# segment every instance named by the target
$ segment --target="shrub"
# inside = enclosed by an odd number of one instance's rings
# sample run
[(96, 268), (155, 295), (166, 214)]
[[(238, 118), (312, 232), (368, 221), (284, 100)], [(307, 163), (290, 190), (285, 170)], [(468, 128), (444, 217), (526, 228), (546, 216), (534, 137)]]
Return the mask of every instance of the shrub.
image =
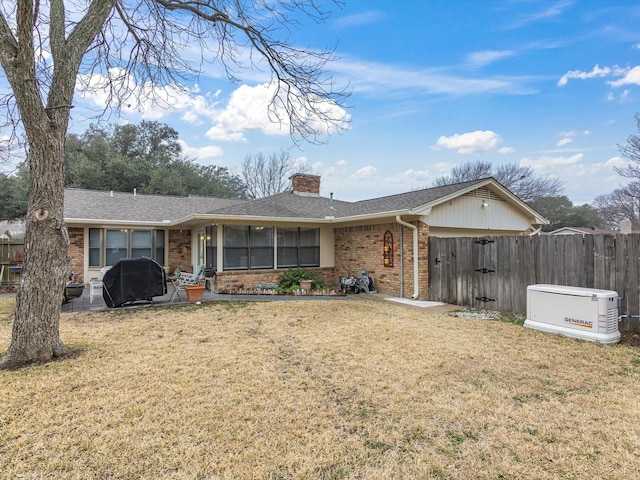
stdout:
[(325, 284), (318, 279), (313, 272), (310, 271), (303, 268), (298, 268), (296, 269), (290, 269), (280, 275), (278, 284), (278, 288), (281, 292), (290, 293), (296, 290), (300, 289), (300, 282), (303, 280), (312, 280), (312, 289), (317, 290), (325, 288)]

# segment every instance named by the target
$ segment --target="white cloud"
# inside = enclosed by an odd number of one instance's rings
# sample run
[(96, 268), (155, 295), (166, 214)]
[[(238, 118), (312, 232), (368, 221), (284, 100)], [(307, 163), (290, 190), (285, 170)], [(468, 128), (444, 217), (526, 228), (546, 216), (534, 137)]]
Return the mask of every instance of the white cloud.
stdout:
[(242, 132), (236, 132), (230, 131), (220, 126), (216, 125), (208, 130), (205, 135), (210, 139), (216, 141), (225, 141), (242, 142), (247, 141)]
[(417, 183), (421, 183), (425, 185), (433, 179), (434, 175), (428, 169), (422, 170), (408, 169), (394, 176), (394, 180), (401, 184), (410, 185), (414, 185)]
[(562, 131), (558, 134), (562, 137), (556, 144), (557, 147), (561, 147), (573, 143), (574, 139), (581, 136), (589, 136), (591, 132), (589, 130), (585, 130), (580, 132), (573, 130), (570, 131)]
[(360, 180), (373, 176), (377, 170), (376, 167), (372, 166), (366, 166), (359, 169), (352, 175), (355, 179)]
[(360, 13), (346, 16), (336, 20), (335, 24), (340, 27), (349, 27), (347, 28), (357, 27), (379, 23), (386, 18), (386, 13), (378, 10), (370, 10)]
[(558, 86), (563, 86), (567, 84), (569, 79), (583, 79), (604, 77), (610, 75), (612, 71), (609, 67), (600, 68), (598, 64), (589, 72), (585, 72), (577, 70), (570, 71), (564, 74), (557, 82)]
[(555, 178), (560, 176), (560, 170), (564, 167), (572, 167), (580, 163), (585, 155), (579, 153), (568, 157), (552, 157), (544, 156), (537, 158), (524, 158), (520, 160), (520, 165), (528, 167), (535, 171), (537, 174), (554, 177)]
[(559, 16), (572, 6), (574, 0), (561, 0), (551, 4), (551, 2), (543, 3), (545, 9), (534, 13), (524, 15), (520, 15), (509, 25), (504, 28), (513, 29), (520, 28), (529, 24)]
[(497, 61), (513, 56), (515, 52), (511, 50), (484, 50), (470, 53), (467, 57), (467, 62), (468, 62), (477, 66), (484, 66)]
[[(640, 66), (636, 66), (632, 68), (622, 68), (617, 66), (611, 67), (600, 67), (596, 64), (592, 70), (588, 72), (577, 70), (573, 70), (566, 73), (558, 80), (557, 85), (561, 87), (566, 85), (570, 79), (585, 79), (609, 77), (623, 77), (619, 79), (605, 82), (612, 87), (617, 88), (626, 85), (640, 85)], [(608, 100), (613, 100), (615, 97), (610, 93), (607, 97)], [(623, 96), (629, 95), (623, 93)]]
[(186, 142), (182, 140), (178, 140), (178, 142), (182, 148), (182, 152), (189, 157), (195, 159), (198, 163), (207, 164), (206, 160), (216, 159), (224, 155), (224, 151), (221, 147), (212, 145), (203, 147), (192, 147), (188, 146)]
[(624, 89), (619, 98), (620, 102), (623, 103), (624, 103), (630, 100), (629, 98), (630, 92), (630, 90), (626, 89)]
[(630, 101), (632, 101), (631, 100), (630, 96), (631, 92), (629, 89), (625, 89), (618, 95), (612, 92), (609, 92), (606, 97), (606, 100), (611, 102), (626, 103)]
[(626, 160), (621, 157), (615, 156), (616, 157), (612, 157), (608, 160), (605, 163), (606, 166), (612, 169), (615, 167), (623, 167), (627, 165), (628, 163)]
[[(275, 85), (264, 84), (255, 86), (241, 85), (231, 95), (227, 103), (223, 105), (219, 91), (202, 95), (198, 84), (189, 90), (173, 85), (158, 87), (149, 83), (139, 84), (125, 70), (115, 68), (109, 71), (109, 75), (79, 75), (77, 89), (80, 97), (103, 109), (110, 107), (114, 99), (109, 97), (110, 87), (115, 91), (126, 93), (118, 100), (124, 113), (137, 113), (145, 120), (159, 120), (176, 113), (181, 114), (181, 119), (194, 125), (213, 124), (206, 133), (207, 138), (217, 141), (245, 141), (244, 133), (250, 131), (257, 131), (267, 135), (290, 135), (289, 117), (282, 107), (290, 99), (278, 98), (272, 103), (276, 89)], [(301, 103), (293, 98), (293, 106), (319, 137), (335, 133), (337, 129), (348, 129), (349, 116), (346, 111), (330, 101), (322, 100), (313, 101), (313, 108), (330, 118), (335, 119), (339, 126), (324, 122), (310, 112), (305, 111)]]
[(608, 82), (608, 84), (615, 88), (625, 85), (640, 85), (640, 66), (636, 66), (626, 72), (622, 78), (618, 80), (614, 81)]
[(349, 163), (345, 160), (343, 159), (336, 161), (336, 165), (341, 166), (345, 166)]
[[(244, 141), (244, 131), (257, 131), (269, 135), (290, 135), (290, 127), (288, 117), (284, 109), (279, 107), (285, 103), (284, 99), (278, 99), (272, 104), (273, 97), (276, 92), (276, 85), (261, 84), (253, 87), (246, 85), (241, 86), (233, 92), (227, 104), (217, 116), (216, 123), (206, 134), (208, 138), (219, 140)], [(319, 101), (313, 106), (329, 117), (336, 119), (340, 122), (340, 128), (348, 128), (349, 115), (343, 109), (328, 101)], [(317, 117), (310, 116), (306, 123), (320, 136), (328, 135), (336, 131), (336, 126), (325, 123)], [(295, 105), (301, 114), (305, 113), (300, 104)]]
[(492, 131), (477, 131), (461, 134), (457, 134), (448, 137), (440, 136), (436, 143), (437, 147), (452, 149), (456, 149), (458, 154), (474, 154), (486, 152), (495, 149), (502, 140), (499, 135)]
[[(126, 113), (136, 113), (146, 120), (159, 120), (177, 112), (183, 112), (183, 119), (194, 124), (201, 124), (200, 117), (214, 118), (217, 113), (217, 102), (212, 102), (205, 96), (198, 94), (200, 88), (196, 85), (190, 90), (171, 84), (161, 87), (148, 83), (137, 84), (132, 76), (124, 70), (119, 68), (112, 68), (107, 75), (95, 74), (79, 75), (76, 88), (79, 98), (88, 101), (102, 109), (109, 108), (117, 104)], [(120, 98), (110, 98), (111, 91), (122, 93)]]
[(331, 68), (336, 74), (336, 78), (342, 79), (349, 84), (353, 92), (372, 92), (387, 95), (391, 92), (404, 92), (408, 95), (413, 96), (421, 94), (472, 95), (478, 93), (518, 94), (531, 94), (537, 91), (527, 85), (532, 80), (529, 76), (518, 76), (467, 77), (453, 73), (449, 73), (442, 69), (430, 68), (408, 69), (400, 65), (392, 65), (381, 63), (361, 61), (342, 57), (342, 59), (331, 63)]
[(515, 149), (512, 147), (505, 146), (500, 148), (496, 151), (501, 154), (507, 154), (515, 152)]

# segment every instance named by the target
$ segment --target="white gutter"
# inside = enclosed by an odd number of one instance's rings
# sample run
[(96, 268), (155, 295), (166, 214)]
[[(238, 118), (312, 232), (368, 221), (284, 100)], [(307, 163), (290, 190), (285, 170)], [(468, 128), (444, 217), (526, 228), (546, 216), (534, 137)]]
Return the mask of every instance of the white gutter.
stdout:
[(418, 244), (418, 227), (402, 220), (400, 215), (396, 215), (396, 222), (401, 225), (409, 228), (413, 230), (413, 262), (414, 284), (414, 292), (411, 298), (416, 300), (419, 296), (419, 273), (418, 269), (419, 265)]

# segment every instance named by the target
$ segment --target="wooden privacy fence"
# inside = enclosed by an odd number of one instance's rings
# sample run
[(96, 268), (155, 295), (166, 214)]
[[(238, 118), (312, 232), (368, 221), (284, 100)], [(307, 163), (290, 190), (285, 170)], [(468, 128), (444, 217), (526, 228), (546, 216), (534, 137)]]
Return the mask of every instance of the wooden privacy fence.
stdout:
[[(457, 305), (526, 314), (526, 290), (528, 285), (537, 284), (567, 285), (616, 291), (623, 301), (618, 313), (640, 315), (640, 234), (614, 235), (563, 235), (472, 237), (443, 238), (433, 237), (429, 238), (429, 299)], [(627, 319), (620, 323), (620, 332), (640, 332), (640, 319)]]

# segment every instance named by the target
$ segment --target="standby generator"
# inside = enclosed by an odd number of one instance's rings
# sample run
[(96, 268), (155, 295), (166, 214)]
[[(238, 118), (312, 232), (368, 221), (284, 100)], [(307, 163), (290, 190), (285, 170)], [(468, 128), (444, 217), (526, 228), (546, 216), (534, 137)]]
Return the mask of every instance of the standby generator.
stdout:
[(546, 332), (602, 343), (618, 343), (621, 337), (618, 328), (618, 294), (614, 291), (559, 285), (537, 284), (527, 286), (527, 317), (523, 326)]

